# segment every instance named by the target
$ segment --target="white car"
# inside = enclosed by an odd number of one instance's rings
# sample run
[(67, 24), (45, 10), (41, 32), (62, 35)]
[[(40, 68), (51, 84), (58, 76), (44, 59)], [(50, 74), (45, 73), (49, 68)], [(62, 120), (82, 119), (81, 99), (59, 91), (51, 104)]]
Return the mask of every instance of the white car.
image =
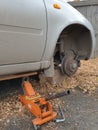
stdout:
[(42, 69), (48, 78), (48, 76), (52, 77), (54, 74), (54, 68), (61, 69), (64, 74), (70, 76), (74, 74), (77, 70), (80, 65), (80, 60), (88, 60), (94, 51), (95, 43), (95, 39), (94, 32), (92, 26), (88, 20), (75, 9), (64, 0), (0, 0), (0, 76), (4, 75), (21, 73), (26, 72), (41, 71)]

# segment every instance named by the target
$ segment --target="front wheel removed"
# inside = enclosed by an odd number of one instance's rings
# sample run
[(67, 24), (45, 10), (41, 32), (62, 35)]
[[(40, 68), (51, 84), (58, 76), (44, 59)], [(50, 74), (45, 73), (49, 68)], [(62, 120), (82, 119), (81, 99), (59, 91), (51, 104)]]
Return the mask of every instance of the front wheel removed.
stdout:
[(68, 76), (71, 76), (75, 74), (78, 69), (78, 68), (80, 65), (80, 61), (76, 58), (75, 54), (72, 53), (74, 52), (69, 52), (63, 57), (61, 65), (61, 69), (64, 74)]

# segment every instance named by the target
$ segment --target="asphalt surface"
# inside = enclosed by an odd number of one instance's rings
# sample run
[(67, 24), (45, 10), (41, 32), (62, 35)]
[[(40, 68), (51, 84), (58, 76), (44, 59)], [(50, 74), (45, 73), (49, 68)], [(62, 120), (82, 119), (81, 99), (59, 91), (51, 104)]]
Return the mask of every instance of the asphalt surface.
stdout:
[[(62, 103), (65, 115), (66, 118), (64, 122), (60, 123), (50, 122), (43, 125), (41, 129), (44, 130), (82, 130), (98, 130), (98, 92), (96, 89), (96, 93), (92, 95), (86, 94), (85, 94), (80, 90), (77, 88), (75, 88), (75, 90), (71, 92), (72, 93), (68, 96), (66, 96), (59, 99), (63, 102)], [(17, 113), (10, 115), (10, 112), (6, 119), (3, 120), (1, 115), (0, 118), (0, 130), (34, 130), (31, 120), (33, 119), (32, 115), (27, 111), (23, 111), (23, 114)], [(12, 93), (16, 94), (16, 96), (15, 100), (18, 100), (18, 98), (17, 98), (21, 92), (20, 81), (21, 80), (12, 80), (14, 81), (1, 82), (0, 85), (0, 102), (5, 101), (8, 97), (9, 95), (11, 100), (13, 97)], [(2, 107), (2, 106), (0, 106), (0, 110)], [(4, 106), (5, 108), (6, 106), (6, 105)], [(11, 110), (14, 111), (14, 109)]]

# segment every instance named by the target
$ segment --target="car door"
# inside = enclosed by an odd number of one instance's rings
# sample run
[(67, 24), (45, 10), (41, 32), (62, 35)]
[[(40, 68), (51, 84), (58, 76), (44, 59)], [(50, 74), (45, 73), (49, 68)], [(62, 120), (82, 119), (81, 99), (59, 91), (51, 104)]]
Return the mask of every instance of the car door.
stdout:
[(44, 4), (43, 0), (0, 0), (0, 65), (7, 64), (26, 63), (36, 62), (40, 61), (44, 51), (46, 36), (46, 13)]

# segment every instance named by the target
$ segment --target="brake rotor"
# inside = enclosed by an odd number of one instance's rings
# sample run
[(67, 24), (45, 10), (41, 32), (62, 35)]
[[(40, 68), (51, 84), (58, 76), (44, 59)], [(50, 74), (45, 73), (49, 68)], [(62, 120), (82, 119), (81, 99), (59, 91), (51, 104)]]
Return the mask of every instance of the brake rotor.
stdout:
[(78, 65), (79, 67), (78, 62), (79, 61), (75, 60), (74, 56), (75, 57), (72, 53), (69, 54), (64, 56), (64, 57), (62, 61), (61, 66), (62, 72), (68, 76), (71, 76), (75, 74), (78, 69)]

